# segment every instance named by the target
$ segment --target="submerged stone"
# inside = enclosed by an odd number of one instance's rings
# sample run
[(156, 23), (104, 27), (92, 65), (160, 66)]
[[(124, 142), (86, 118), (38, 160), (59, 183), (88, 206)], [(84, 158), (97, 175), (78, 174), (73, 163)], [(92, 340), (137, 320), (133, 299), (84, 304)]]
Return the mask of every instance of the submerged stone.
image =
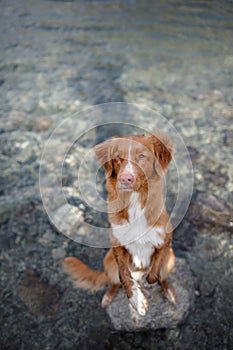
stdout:
[(35, 274), (33, 270), (27, 270), (19, 286), (18, 285), (17, 293), (20, 298), (27, 307), (32, 314), (40, 318), (45, 318), (54, 314), (57, 310), (59, 302), (59, 294), (56, 289), (51, 286), (43, 281), (42, 281), (40, 277)]
[(223, 228), (227, 229), (229, 231), (233, 231), (233, 224), (232, 205), (229, 203), (227, 203), (222, 199), (212, 194), (199, 192), (196, 196), (194, 196), (193, 200), (189, 209), (188, 215), (188, 219), (194, 224), (198, 226), (205, 227), (210, 229)]

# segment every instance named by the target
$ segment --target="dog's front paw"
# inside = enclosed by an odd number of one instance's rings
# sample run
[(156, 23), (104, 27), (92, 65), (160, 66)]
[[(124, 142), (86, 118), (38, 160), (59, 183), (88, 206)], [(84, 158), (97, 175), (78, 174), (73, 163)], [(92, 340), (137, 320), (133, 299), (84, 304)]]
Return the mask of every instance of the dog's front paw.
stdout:
[(129, 298), (129, 300), (131, 304), (137, 311), (141, 316), (145, 316), (146, 313), (148, 309), (148, 301), (146, 297), (145, 297), (141, 291), (141, 290), (138, 286), (133, 289), (133, 294), (131, 298)]
[(157, 275), (155, 274), (149, 273), (147, 277), (146, 278), (146, 279), (149, 284), (153, 284), (157, 282), (158, 282), (159, 279)]
[(165, 291), (165, 295), (168, 301), (172, 303), (173, 304), (177, 304), (177, 298), (176, 293), (173, 287), (170, 285)]

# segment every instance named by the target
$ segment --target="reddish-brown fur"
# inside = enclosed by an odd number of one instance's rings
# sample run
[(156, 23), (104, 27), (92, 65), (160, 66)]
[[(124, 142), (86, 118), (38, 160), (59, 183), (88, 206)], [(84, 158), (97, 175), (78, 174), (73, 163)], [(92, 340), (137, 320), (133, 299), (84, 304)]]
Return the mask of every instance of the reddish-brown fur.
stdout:
[[(166, 297), (172, 302), (176, 302), (175, 290), (165, 281), (175, 265), (175, 256), (171, 247), (172, 235), (172, 228), (169, 216), (166, 210), (163, 192), (163, 177), (172, 158), (173, 146), (168, 136), (157, 130), (151, 135), (130, 135), (118, 138), (113, 138), (96, 146), (96, 155), (106, 172), (106, 186), (108, 193), (108, 204), (109, 220), (113, 228), (109, 229), (112, 247), (108, 252), (104, 260), (104, 271), (95, 271), (90, 269), (78, 259), (71, 257), (65, 259), (63, 263), (66, 272), (71, 275), (75, 285), (80, 288), (95, 291), (107, 286), (109, 287), (102, 301), (102, 306), (106, 306), (111, 302), (120, 286), (124, 287), (129, 301), (135, 299), (137, 284), (132, 276), (134, 272), (140, 271), (145, 274), (148, 284), (159, 282), (163, 289)], [(150, 266), (136, 265), (135, 258), (130, 251), (130, 244), (121, 244), (114, 232), (114, 227), (123, 225), (130, 221), (129, 217), (132, 193), (136, 193), (148, 227), (153, 228), (163, 228), (165, 232), (161, 232), (162, 245), (154, 245), (150, 258)], [(139, 313), (144, 314), (147, 308), (147, 302), (145, 298), (137, 308)], [(146, 255), (147, 249), (146, 242), (143, 246)], [(158, 240), (160, 235), (158, 230)]]

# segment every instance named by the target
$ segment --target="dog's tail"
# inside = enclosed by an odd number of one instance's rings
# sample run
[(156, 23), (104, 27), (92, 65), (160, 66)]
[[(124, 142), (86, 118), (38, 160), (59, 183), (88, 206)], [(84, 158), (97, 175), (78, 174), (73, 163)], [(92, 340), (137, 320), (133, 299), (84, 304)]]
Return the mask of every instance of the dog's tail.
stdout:
[(73, 283), (75, 287), (87, 290), (92, 291), (92, 292), (100, 290), (106, 286), (108, 284), (109, 280), (105, 271), (92, 270), (86, 265), (83, 262), (76, 258), (72, 257), (68, 257), (63, 260), (63, 266), (65, 271), (72, 279)]

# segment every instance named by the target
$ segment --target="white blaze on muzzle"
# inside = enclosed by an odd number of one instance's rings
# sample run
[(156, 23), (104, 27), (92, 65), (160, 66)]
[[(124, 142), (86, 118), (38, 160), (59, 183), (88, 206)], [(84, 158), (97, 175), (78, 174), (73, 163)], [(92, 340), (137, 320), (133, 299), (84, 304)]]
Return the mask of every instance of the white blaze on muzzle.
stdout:
[(132, 140), (129, 141), (129, 145), (128, 158), (127, 156), (128, 161), (124, 170), (124, 172), (126, 172), (132, 175), (133, 176), (135, 176), (135, 173), (134, 168), (132, 162)]

